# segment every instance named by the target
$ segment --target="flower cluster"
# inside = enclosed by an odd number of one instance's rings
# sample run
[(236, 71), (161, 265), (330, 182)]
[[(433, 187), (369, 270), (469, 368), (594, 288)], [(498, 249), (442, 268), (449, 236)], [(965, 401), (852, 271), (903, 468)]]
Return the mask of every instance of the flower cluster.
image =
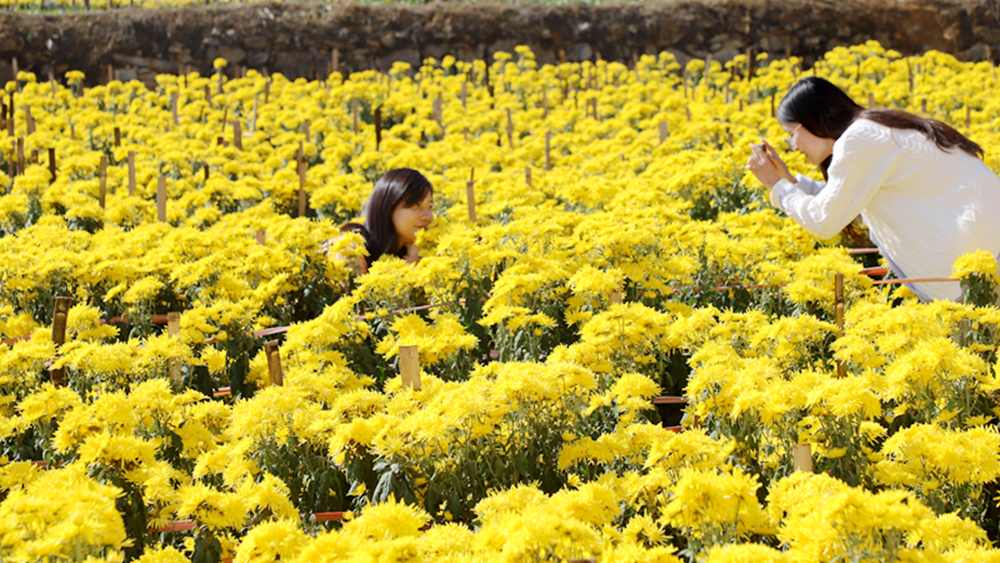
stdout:
[[(609, 561), (975, 561), (995, 559), (1000, 461), (997, 268), (991, 255), (967, 254), (954, 267), (968, 294), (967, 303), (919, 303), (909, 292), (875, 285), (840, 241), (817, 241), (768, 205), (765, 191), (743, 170), (751, 141), (782, 134), (769, 108), (802, 72), (800, 61), (758, 56), (749, 75), (746, 58), (679, 65), (672, 55), (644, 56), (633, 67), (611, 62), (539, 65), (527, 48), (489, 62), (438, 60), (311, 82), (249, 72), (245, 78), (159, 75), (154, 89), (135, 81), (82, 89), (80, 73), (67, 73), (68, 90), (22, 76), (12, 127), (27, 149), (26, 166), (0, 153), (0, 273), (0, 554), (12, 560), (177, 561), (568, 560), (594, 557)], [(985, 148), (987, 164), (998, 166), (1000, 137), (989, 125), (1000, 110), (987, 94), (998, 82), (991, 65), (963, 63), (937, 52), (906, 58), (872, 43), (832, 51), (811, 70), (882, 106), (923, 111), (957, 126)], [(419, 168), (434, 184), (437, 221), (421, 235), (419, 264), (385, 256), (359, 276), (352, 265), (365, 244), (337, 227), (358, 215), (375, 178), (395, 167)], [(399, 376), (404, 346), (418, 346), (420, 387)], [(72, 297), (64, 343), (53, 337), (53, 307), (60, 297)], [(834, 276), (843, 275), (845, 315), (839, 326)], [(791, 170), (817, 176), (800, 155), (791, 155)], [(156, 205), (161, 176), (167, 189), (164, 221)], [(53, 179), (46, 158), (51, 146), (58, 156)], [(280, 345), (277, 359), (264, 342), (273, 337)], [(68, 386), (49, 382), (62, 369)], [(0, 126), (0, 146), (13, 141)]]

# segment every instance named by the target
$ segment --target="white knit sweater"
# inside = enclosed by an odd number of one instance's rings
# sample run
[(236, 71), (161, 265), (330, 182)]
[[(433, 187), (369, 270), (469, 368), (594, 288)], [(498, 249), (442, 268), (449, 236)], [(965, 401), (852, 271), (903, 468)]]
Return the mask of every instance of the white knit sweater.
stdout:
[[(871, 236), (897, 276), (903, 278), (950, 277), (953, 263), (960, 255), (984, 249), (996, 256), (1000, 251), (1000, 179), (980, 160), (959, 149), (941, 150), (920, 131), (892, 129), (869, 120), (861, 119), (854, 122), (834, 144), (832, 162), (828, 170), (829, 181), (824, 184), (799, 175), (795, 184), (787, 180), (777, 182), (771, 192), (771, 202), (819, 239), (831, 239), (860, 214)], [(961, 289), (957, 282), (907, 284), (924, 301), (935, 299), (961, 300)]]

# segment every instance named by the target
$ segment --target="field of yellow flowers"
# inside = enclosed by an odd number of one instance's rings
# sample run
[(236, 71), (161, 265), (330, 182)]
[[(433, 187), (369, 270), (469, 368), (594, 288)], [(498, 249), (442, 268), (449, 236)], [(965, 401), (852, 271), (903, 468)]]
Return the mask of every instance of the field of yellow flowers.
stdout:
[[(768, 205), (765, 192), (744, 169), (750, 142), (781, 137), (772, 107), (803, 72), (827, 76), (861, 102), (925, 113), (953, 124), (986, 149), (988, 165), (1000, 170), (1000, 83), (992, 63), (963, 63), (937, 52), (906, 58), (873, 44), (835, 50), (805, 72), (796, 60), (691, 61), (682, 69), (669, 54), (643, 57), (635, 68), (607, 62), (537, 66), (527, 48), (474, 64), (445, 59), (311, 82), (249, 72), (245, 78), (161, 75), (154, 90), (134, 81), (84, 89), (77, 71), (57, 85), (23, 72), (5, 88), (0, 127), (0, 491), (0, 555), (4, 561), (208, 562), (441, 560), (760, 561), (999, 561), (1000, 436), (996, 432), (1000, 314), (989, 297), (999, 275), (993, 256), (969, 255), (955, 263), (968, 302), (920, 304), (904, 286), (874, 283), (859, 259), (836, 241), (817, 241)], [(356, 216), (375, 179), (397, 166), (420, 169), (434, 184), (437, 220), (421, 239), (423, 259), (416, 265), (385, 257), (359, 277), (347, 263), (363, 244), (337, 227)], [(419, 346), (421, 387), (403, 386), (397, 367), (400, 346)], [(283, 385), (272, 385), (265, 343), (278, 340)], [(53, 327), (54, 307), (71, 297), (63, 344)], [(844, 276), (844, 327), (837, 326), (834, 275)], [(684, 395), (690, 404), (654, 409), (654, 397)], [(817, 175), (798, 153), (787, 155), (794, 172)]]

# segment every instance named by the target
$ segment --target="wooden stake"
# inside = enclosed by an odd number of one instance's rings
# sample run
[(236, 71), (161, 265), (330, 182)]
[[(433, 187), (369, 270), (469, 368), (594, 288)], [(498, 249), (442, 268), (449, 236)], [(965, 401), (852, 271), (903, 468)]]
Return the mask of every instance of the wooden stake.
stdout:
[(107, 82), (109, 83), (115, 80), (115, 73), (113, 65), (109, 64), (107, 66)]
[(665, 121), (659, 121), (659, 144), (663, 144), (667, 138), (669, 133), (668, 128), (668, 123)]
[(530, 167), (526, 166), (525, 169), (525, 177), (526, 183), (529, 188), (533, 187), (532, 182), (532, 172)]
[(420, 391), (422, 388), (421, 384), (420, 367), (418, 348), (415, 344), (408, 346), (399, 346), (399, 368), (403, 387), (409, 387), (416, 391)]
[(120, 128), (116, 126), (115, 128), (114, 126), (114, 146), (116, 147), (120, 147), (121, 145), (121, 132)]
[(55, 101), (56, 95), (56, 84), (54, 74), (54, 72), (50, 69), (48, 72), (49, 81), (50, 85), (50, 89), (51, 99)]
[(689, 106), (685, 108), (687, 119), (687, 121), (690, 122), (692, 121), (692, 114)]
[(70, 132), (71, 138), (72, 140), (76, 140), (76, 134), (75, 125), (74, 123), (70, 123)]
[(375, 109), (374, 114), (374, 119), (376, 138), (376, 151), (380, 150), (379, 149), (382, 138), (382, 122), (381, 107)]
[(128, 174), (128, 190), (129, 196), (134, 196), (136, 188), (136, 176), (135, 155), (135, 151), (129, 151), (127, 156)]
[(107, 180), (107, 170), (108, 160), (106, 155), (101, 155), (99, 177), (99, 204), (102, 210), (106, 208)]
[(166, 178), (162, 175), (158, 177), (157, 194), (156, 198), (158, 221), (161, 222), (166, 222), (166, 199), (167, 195), (166, 188)]
[(24, 139), (21, 137), (17, 137), (17, 148), (18, 170), (20, 174), (24, 174), (26, 166), (25, 158), (24, 145)]
[(19, 168), (17, 160), (17, 145), (16, 141), (12, 139), (11, 142), (11, 149), (9, 161), (11, 163), (10, 168), (11, 168), (10, 175), (12, 181), (11, 188), (13, 190), (13, 181), (15, 177), (19, 174)]
[(442, 132), (442, 136), (444, 135), (443, 112), (443, 102), (440, 94), (433, 100), (432, 105), (433, 118), (437, 123)]
[(771, 95), (771, 116), (773, 119), (776, 115), (776, 104), (775, 106), (776, 98), (776, 92)]
[[(838, 340), (844, 336), (844, 309), (845, 305), (844, 292), (844, 278), (842, 273), (836, 273), (835, 278), (835, 321), (838, 328), (837, 336)], [(837, 359), (836, 363), (837, 367), (838, 377), (842, 377), (846, 376), (846, 371), (845, 367), (841, 361)]]
[(204, 180), (206, 182), (209, 180), (210, 176), (210, 168), (208, 164), (204, 164), (203, 166)]
[(871, 91), (868, 94), (868, 108), (871, 109), (875, 109), (875, 100), (874, 95)]
[(332, 73), (338, 73), (340, 70), (340, 53), (338, 48), (333, 48), (331, 55), (331, 63)]
[(35, 165), (39, 164), (39, 154), (37, 149), (32, 149), (31, 153), (31, 157), (30, 160), (31, 164)]
[(609, 304), (623, 304), (623, 295), (621, 289), (616, 289), (611, 291), (609, 295)]
[(213, 105), (212, 95), (210, 86), (206, 85), (205, 88), (205, 100), (209, 107), (212, 107)]
[(466, 184), (467, 199), (468, 215), (470, 223), (476, 223), (477, 219), (475, 198), (474, 181), (470, 180)]
[(921, 100), (921, 110), (922, 114), (926, 115), (927, 113), (927, 102), (926, 98), (925, 98)]
[(545, 170), (547, 171), (551, 170), (551, 160), (550, 156), (551, 142), (551, 131), (547, 130), (545, 134)]
[(241, 124), (237, 119), (232, 122), (233, 132), (233, 143), (235, 148), (241, 151), (243, 150)]
[(303, 124), (304, 134), (306, 143), (312, 143), (311, 134), (311, 119), (306, 119)]
[(265, 343), (264, 348), (268, 363), (268, 368), (271, 384), (277, 386), (283, 386), (283, 372), (280, 358), (279, 343), (276, 339)]
[(50, 184), (55, 182), (56, 178), (56, 159), (55, 148), (48, 148), (48, 160), (50, 175)]
[(176, 92), (174, 92), (171, 97), (172, 115), (173, 119), (173, 123), (175, 127), (179, 125), (179, 117), (178, 113), (179, 99), (179, 94)]
[[(72, 299), (68, 297), (56, 297), (53, 316), (52, 333), (52, 340), (55, 345), (57, 354), (60, 348), (65, 342), (68, 313), (71, 307)], [(62, 387), (67, 385), (65, 367), (50, 370), (50, 377), (53, 384), (57, 387)]]
[(307, 165), (302, 144), (300, 141), (297, 153), (297, 165), (299, 177), (298, 204), (298, 217), (306, 217), (307, 202), (305, 189), (306, 181)]
[(21, 93), (20, 83), (18, 79), (19, 70), (18, 66), (18, 62), (15, 56), (12, 60), (12, 68), (15, 86), (15, 90), (17, 93)]
[(35, 125), (35, 121), (31, 112), (31, 105), (25, 105), (24, 108), (25, 113), (26, 129), (26, 136), (30, 136), (34, 133), (36, 129)]
[(272, 78), (268, 77), (265, 83), (264, 90), (264, 102), (265, 104), (269, 103), (269, 98), (271, 83), (271, 79)]
[(514, 132), (514, 126), (512, 120), (512, 113), (510, 108), (507, 108), (506, 112), (507, 118), (507, 133), (509, 146), (512, 151), (514, 148), (513, 136)]
[(266, 235), (266, 230), (256, 230), (255, 233), (255, 238), (258, 244), (262, 246), (267, 246)]
[(795, 471), (811, 473), (813, 472), (813, 464), (810, 444), (795, 444), (793, 447), (793, 467)]
[(966, 106), (966, 110), (965, 127), (967, 131), (971, 129), (971, 107), (967, 105)]
[[(170, 337), (179, 339), (181, 314), (180, 312), (168, 312), (167, 317), (168, 333)], [(180, 388), (182, 383), (178, 360), (171, 360), (169, 364), (169, 377), (175, 388)]]
[(543, 115), (543, 119), (548, 119), (549, 105), (547, 97), (547, 88), (543, 88), (542, 93)]
[(462, 82), (461, 91), (461, 99), (463, 110), (467, 110), (467, 94), (468, 96), (467, 87), (467, 82)]

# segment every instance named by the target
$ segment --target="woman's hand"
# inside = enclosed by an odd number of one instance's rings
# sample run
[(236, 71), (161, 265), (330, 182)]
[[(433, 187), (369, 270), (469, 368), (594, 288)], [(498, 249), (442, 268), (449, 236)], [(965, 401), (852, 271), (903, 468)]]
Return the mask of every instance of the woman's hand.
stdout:
[(413, 244), (409, 244), (411, 245), (407, 245), (407, 252), (404, 258), (407, 262), (412, 263), (416, 263), (420, 261), (419, 251), (419, 247)]
[(763, 185), (770, 189), (781, 179), (786, 179), (796, 184), (795, 178), (789, 172), (787, 167), (773, 147), (763, 140), (761, 145), (750, 144), (753, 153), (748, 159), (746, 168), (752, 172)]

